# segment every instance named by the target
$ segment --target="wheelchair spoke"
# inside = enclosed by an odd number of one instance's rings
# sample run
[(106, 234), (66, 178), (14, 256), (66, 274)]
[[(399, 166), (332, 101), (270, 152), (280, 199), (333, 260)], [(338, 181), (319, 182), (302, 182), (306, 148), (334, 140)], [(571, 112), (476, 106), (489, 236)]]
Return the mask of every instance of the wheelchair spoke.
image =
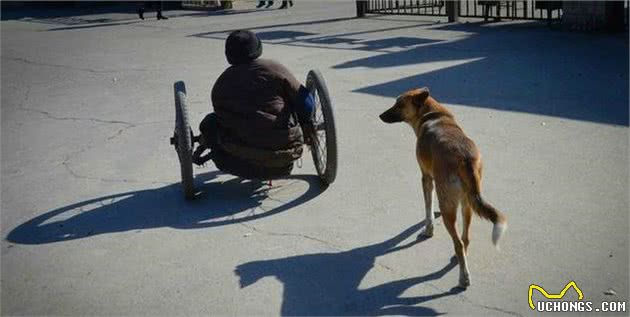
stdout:
[(325, 131), (323, 131), (317, 133), (318, 145), (319, 160), (322, 165), (321, 165), (323, 170), (325, 169), (326, 159), (326, 136)]
[(319, 91), (316, 88), (313, 92), (315, 103), (315, 107), (313, 115), (315, 134), (313, 140), (316, 153), (317, 161), (318, 168), (322, 170), (320, 172), (325, 171), (326, 167), (327, 154), (326, 143), (326, 133), (325, 129), (326, 127), (325, 118), (323, 112)]

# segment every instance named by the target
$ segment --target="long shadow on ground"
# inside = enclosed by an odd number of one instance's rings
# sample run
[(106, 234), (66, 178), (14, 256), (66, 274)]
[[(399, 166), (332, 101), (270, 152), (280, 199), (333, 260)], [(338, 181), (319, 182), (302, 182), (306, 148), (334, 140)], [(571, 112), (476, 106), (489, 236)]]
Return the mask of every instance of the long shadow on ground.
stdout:
[(345, 62), (332, 67), (340, 70), (360, 67), (378, 70), (392, 67), (425, 65), (426, 71), (414, 75), (364, 87), (358, 87), (352, 91), (382, 96), (395, 97), (409, 89), (425, 86), (431, 88), (432, 94), (441, 102), (470, 106), (545, 115), (601, 123), (628, 126), (628, 45), (622, 36), (602, 34), (579, 34), (528, 25), (510, 26), (488, 26), (483, 24), (471, 23), (466, 24), (431, 27), (431, 29), (447, 31), (465, 31), (468, 35), (458, 40), (432, 43), (400, 52), (386, 53)]
[[(306, 202), (319, 195), (323, 189), (317, 176), (313, 175), (291, 175), (284, 179), (285, 185), (269, 189), (263, 183), (235, 178), (224, 181), (215, 181), (220, 172), (210, 172), (195, 177), (198, 184), (205, 183), (202, 187), (204, 194), (191, 202), (184, 200), (179, 183), (155, 189), (127, 192), (91, 199), (49, 211), (22, 224), (11, 231), (6, 238), (10, 242), (25, 244), (42, 244), (87, 238), (95, 235), (164, 227), (183, 229), (194, 229), (209, 228), (254, 220), (281, 213)], [(295, 194), (285, 195), (289, 200), (284, 201), (269, 197), (275, 191), (289, 190), (296, 187), (304, 189), (306, 184), (306, 189)]]
[[(545, 23), (531, 22), (512, 24), (473, 23), (440, 25), (427, 21), (418, 21), (414, 24), (381, 26), (383, 22), (375, 23), (374, 28), (359, 31), (330, 34), (311, 28), (311, 24), (334, 23), (348, 23), (345, 18), (328, 20), (261, 26), (254, 29), (265, 43), (317, 49), (369, 51), (383, 53), (340, 63), (331, 67), (341, 71), (353, 68), (364, 68), (375, 70), (369, 74), (371, 78), (391, 78), (391, 74), (379, 72), (388, 68), (398, 68), (409, 74), (408, 69), (419, 69), (417, 74), (353, 89), (353, 92), (390, 97), (395, 97), (409, 89), (427, 86), (441, 102), (484, 108), (527, 113), (624, 126), (629, 126), (628, 104), (629, 100), (628, 45), (622, 34), (586, 34), (549, 28)], [(230, 30), (214, 31), (189, 35), (193, 37), (224, 40)], [(418, 29), (417, 35), (393, 36), (381, 37), (388, 32), (409, 30)], [(370, 19), (362, 19), (369, 26)], [(437, 34), (445, 39), (436, 39)]]
[(2, 21), (13, 20), (21, 20), (25, 19), (29, 20), (46, 21), (50, 21), (50, 23), (72, 25), (88, 23), (94, 23), (113, 22), (112, 18), (86, 18), (84, 16), (114, 13), (135, 13), (140, 4), (122, 3), (90, 3), (74, 4), (71, 2), (64, 3), (56, 2), (45, 2), (27, 2), (19, 6), (13, 6), (9, 3), (2, 3)]
[(243, 289), (266, 277), (274, 277), (284, 285), (281, 315), (314, 316), (347, 315), (395, 315), (434, 316), (442, 314), (433, 309), (416, 305), (439, 298), (455, 295), (464, 290), (455, 287), (448, 291), (416, 297), (401, 297), (402, 293), (412, 287), (430, 281), (439, 279), (455, 267), (457, 262), (454, 256), (446, 266), (437, 271), (427, 275), (390, 282), (365, 289), (359, 289), (360, 282), (375, 265), (377, 257), (407, 248), (425, 240), (420, 236), (415, 240), (403, 245), (398, 245), (424, 226), (424, 221), (407, 229), (393, 238), (379, 243), (342, 252), (309, 254), (277, 259), (251, 262), (239, 265), (235, 270), (235, 274), (240, 278), (240, 284)]
[[(43, 1), (35, 2), (29, 2), (19, 5), (3, 2), (1, 21), (16, 20), (63, 26), (49, 29), (48, 31), (55, 31), (76, 30), (128, 25), (147, 22), (155, 20), (155, 5), (143, 6), (147, 9), (146, 14), (147, 20), (140, 20), (136, 13), (137, 9), (142, 6), (143, 2), (50, 2)], [(219, 15), (236, 15), (254, 13), (269, 10), (261, 9), (224, 10), (216, 7), (183, 7), (175, 2), (163, 2), (163, 8), (166, 16), (170, 18), (184, 17), (189, 18), (201, 18)]]

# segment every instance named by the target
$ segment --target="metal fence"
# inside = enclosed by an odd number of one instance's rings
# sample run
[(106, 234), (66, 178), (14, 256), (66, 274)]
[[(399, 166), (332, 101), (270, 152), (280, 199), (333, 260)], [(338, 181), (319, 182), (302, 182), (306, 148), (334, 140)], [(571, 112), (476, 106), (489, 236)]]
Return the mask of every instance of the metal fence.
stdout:
[(474, 17), (517, 20), (517, 19), (536, 20), (560, 20), (562, 15), (562, 2), (558, 1), (546, 1), (528, 0), (526, 1), (461, 1), (459, 16), (464, 17)]
[(216, 8), (221, 6), (220, 1), (212, 0), (208, 1), (208, 0), (204, 1), (181, 1), (181, 4), (182, 8), (191, 9), (199, 9), (212, 8)]
[(388, 14), (405, 15), (415, 15), (438, 16), (446, 16), (445, 1), (431, 0), (368, 0), (367, 2), (366, 13)]
[[(603, 2), (605, 11), (603, 20), (600, 12), (598, 17), (590, 17), (586, 7), (586, 16), (583, 6), (581, 9), (578, 1), (550, 1), (532, 0), (510, 1), (464, 0), (356, 0), (357, 16), (361, 17), (368, 13), (375, 14), (433, 16), (447, 16), (450, 23), (456, 21), (459, 17), (470, 18), (480, 18), (498, 20), (504, 19), (511, 20), (546, 20), (549, 24), (562, 21), (565, 12), (566, 26), (572, 29), (589, 30), (602, 29), (614, 32), (628, 30), (629, 16), (629, 0)], [(600, 3), (598, 10), (602, 10)]]
[[(551, 21), (560, 19), (562, 15), (562, 2), (558, 1), (542, 1), (536, 0), (514, 1), (488, 1), (476, 0), (468, 1), (456, 1), (457, 5), (454, 7), (460, 17), (508, 19), (547, 20)], [(447, 16), (447, 1), (433, 0), (367, 0), (365, 9), (365, 13), (407, 15), (442, 16)]]

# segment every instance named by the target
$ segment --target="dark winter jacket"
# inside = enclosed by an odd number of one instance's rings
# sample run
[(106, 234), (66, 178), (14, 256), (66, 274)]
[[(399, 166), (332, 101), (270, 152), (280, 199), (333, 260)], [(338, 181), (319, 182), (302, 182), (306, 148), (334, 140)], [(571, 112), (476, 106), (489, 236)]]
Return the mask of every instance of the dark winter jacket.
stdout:
[(212, 102), (218, 122), (218, 130), (219, 144), (229, 162), (215, 162), (220, 169), (241, 176), (251, 178), (270, 178), (283, 175), (265, 175), (270, 174), (290, 174), (294, 161), (301, 156), (303, 141), (302, 132), (294, 114), (294, 107), (301, 84), (286, 67), (274, 61), (263, 59), (257, 59), (248, 63), (233, 65), (226, 69), (217, 80), (212, 90)]

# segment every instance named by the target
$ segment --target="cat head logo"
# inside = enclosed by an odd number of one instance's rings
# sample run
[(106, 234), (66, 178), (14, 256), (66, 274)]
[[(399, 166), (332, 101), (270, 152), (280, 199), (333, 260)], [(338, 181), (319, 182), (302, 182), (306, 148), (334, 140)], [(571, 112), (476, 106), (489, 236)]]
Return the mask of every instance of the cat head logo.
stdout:
[(582, 300), (584, 296), (581, 290), (574, 281), (570, 281), (559, 294), (550, 294), (541, 287), (535, 284), (530, 285), (529, 288), (528, 295), (529, 305), (532, 310), (535, 310), (535, 306), (532, 299), (533, 291), (535, 289), (539, 291), (545, 298), (550, 299), (562, 299), (565, 295), (569, 288), (573, 287), (578, 295), (578, 300)]

